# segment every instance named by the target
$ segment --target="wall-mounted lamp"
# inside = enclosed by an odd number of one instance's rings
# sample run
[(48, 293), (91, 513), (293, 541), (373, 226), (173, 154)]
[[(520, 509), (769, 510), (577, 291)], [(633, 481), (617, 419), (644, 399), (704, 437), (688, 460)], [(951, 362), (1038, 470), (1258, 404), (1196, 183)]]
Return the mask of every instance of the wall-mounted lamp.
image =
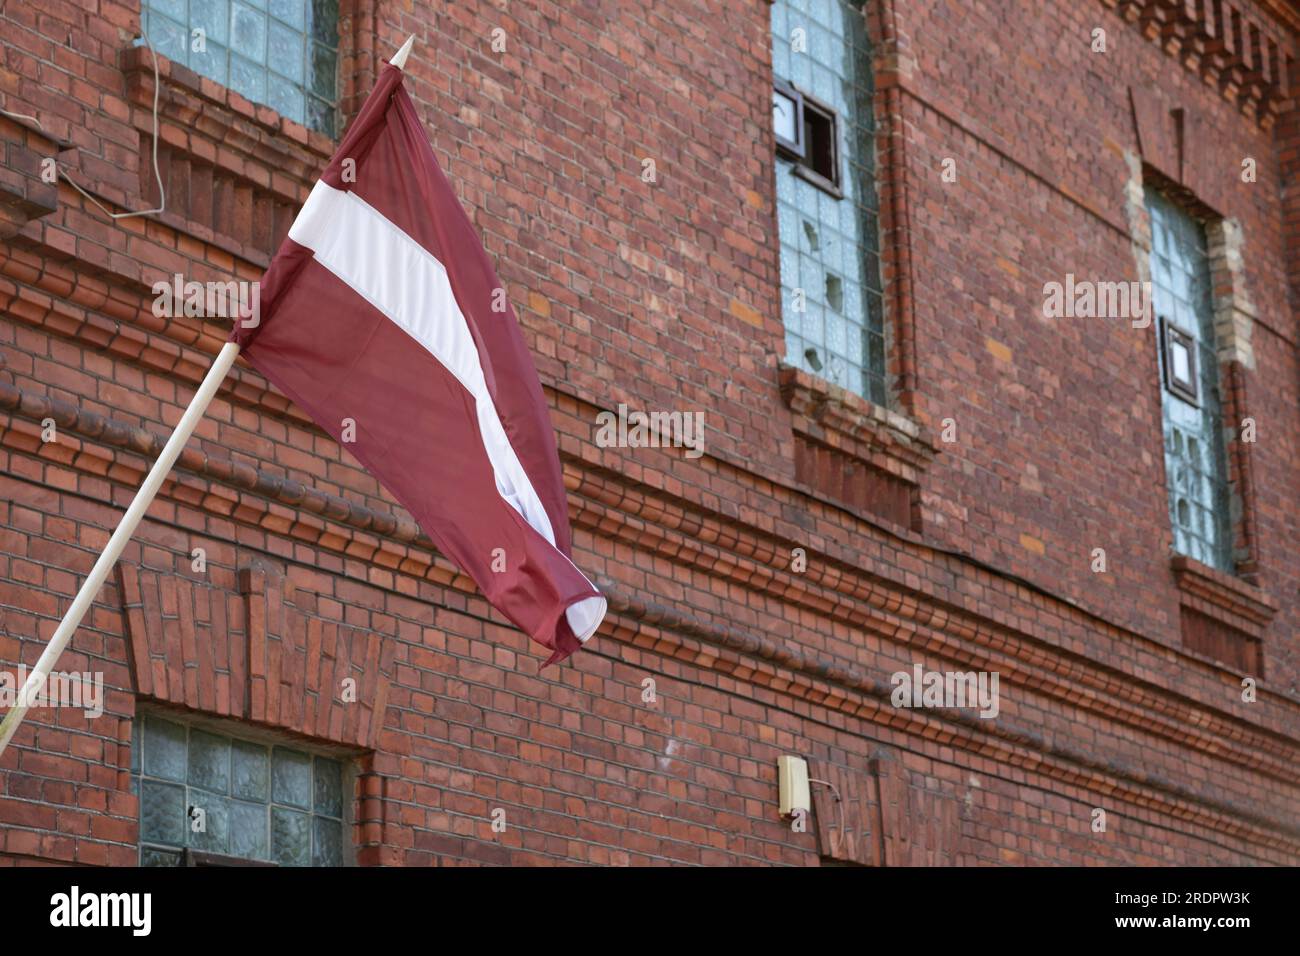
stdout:
[(778, 756), (779, 797), (781, 817), (790, 818), (801, 812), (806, 815), (811, 812), (811, 803), (807, 763), (802, 757), (787, 755)]

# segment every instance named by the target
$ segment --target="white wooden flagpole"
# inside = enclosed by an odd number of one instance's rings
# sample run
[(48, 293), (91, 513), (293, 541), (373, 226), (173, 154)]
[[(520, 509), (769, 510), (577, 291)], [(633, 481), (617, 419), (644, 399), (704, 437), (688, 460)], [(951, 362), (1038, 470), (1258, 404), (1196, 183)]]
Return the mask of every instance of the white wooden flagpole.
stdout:
[(189, 405), (105, 548), (93, 567), (23, 687), (15, 703), (0, 724), (0, 756), (4, 752), (26, 713), (32, 699), (40, 690), (144, 515), (207, 408), (217, 389), (228, 373), (240, 350), (236, 343), (228, 342), (222, 348)]
[[(15, 702), (0, 724), (0, 757), (4, 752), (27, 712), (32, 699), (40, 691), (59, 658), (147, 510), (238, 355), (240, 350), (236, 343), (228, 342), (222, 348), (189, 405), (105, 548), (93, 567), (24, 685)], [(412, 34), (389, 62), (398, 68), (403, 69), (415, 39)]]

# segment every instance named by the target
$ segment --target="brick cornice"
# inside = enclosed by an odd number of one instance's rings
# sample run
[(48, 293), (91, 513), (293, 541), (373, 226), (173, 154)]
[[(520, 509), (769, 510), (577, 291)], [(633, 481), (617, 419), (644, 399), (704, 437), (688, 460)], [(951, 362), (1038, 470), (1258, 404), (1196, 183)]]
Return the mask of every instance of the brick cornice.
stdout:
[[(775, 579), (772, 567), (789, 556), (790, 541), (750, 528), (726, 527), (699, 510), (660, 495), (628, 491), (627, 479), (604, 471), (569, 448), (568, 485), (588, 502), (617, 502), (608, 518), (628, 541), (640, 547), (658, 547), (669, 560), (690, 560), (713, 574), (750, 587), (783, 590), (787, 581)], [(427, 539), (417, 543), (418, 529), (410, 522), (401, 522), (382, 505), (378, 510), (328, 496), (295, 482), (269, 476), (248, 466), (188, 450), (182, 455), (181, 468), (197, 468), (219, 482), (219, 490), (198, 495), (190, 488), (181, 493), (197, 505), (227, 515), (236, 507), (220, 486), (242, 488), (263, 499), (277, 500), (299, 513), (293, 521), (263, 515), (257, 508), (242, 516), (273, 529), (294, 527), (294, 534), (320, 540), (395, 568), (409, 560), (409, 554), (379, 546), (378, 540), (432, 549)], [(18, 318), (109, 348), (148, 366), (197, 384), (206, 370), (208, 349), (222, 341), (192, 320), (156, 319), (137, 302), (122, 302), (120, 290), (91, 279), (72, 291), (103, 310), (122, 309), (121, 321), (107, 321), (91, 312), (78, 315), (52, 299), (36, 304), (29, 290), (14, 290), (7, 307)], [(818, 613), (834, 614), (837, 605), (880, 593), (880, 607), (905, 606), (908, 616), (941, 614), (952, 633), (971, 636), (984, 632), (995, 642), (999, 633), (1024, 634), (1058, 654), (1057, 640), (1035, 630), (1034, 624), (1010, 614), (1003, 619), (940, 604), (898, 581), (885, 581), (886, 589), (877, 593), (870, 577), (844, 555), (834, 555), (814, 542), (802, 541), (815, 557), (813, 578), (831, 589), (824, 598), (805, 593), (801, 600)], [(1101, 627), (1114, 641), (1148, 647), (1157, 656), (1172, 654), (1216, 674), (1221, 667), (1203, 656), (1106, 623), (1082, 610), (1052, 600), (1056, 613), (1089, 632)], [(311, 423), (252, 370), (235, 367), (221, 394), (246, 406)], [(652, 546), (662, 528), (709, 529), (703, 536), (728, 548), (724, 555), (704, 558), (689, 540), (684, 547), (666, 540)], [(914, 536), (901, 535), (897, 544), (916, 549), (919, 560), (933, 562), (940, 558)], [(766, 494), (803, 497), (800, 491), (768, 482), (758, 489)], [(337, 526), (325, 531), (325, 519), (381, 536), (357, 541), (351, 532)], [(138, 325), (155, 325), (165, 338), (144, 336), (127, 322), (134, 317)], [(64, 280), (41, 273), (42, 287), (65, 288)], [(450, 581), (458, 572), (444, 562), (435, 576)], [(563, 393), (552, 394), (565, 409), (580, 401)], [(96, 417), (73, 409), (70, 421), (92, 422)], [(0, 272), (10, 272), (16, 260), (0, 261)], [(1015, 583), (1008, 582), (1007, 596), (1019, 600)], [(30, 281), (26, 265), (17, 270), (22, 281)], [(170, 340), (193, 343), (184, 349)], [(612, 493), (601, 489), (612, 480)], [(574, 511), (578, 524), (587, 520)]]
[[(1055, 648), (1045, 647), (999, 624), (901, 592), (897, 586), (825, 558), (826, 570), (808, 580), (775, 573), (773, 567), (740, 557), (761, 552), (752, 541), (735, 541), (733, 554), (698, 543), (717, 534), (697, 524), (694, 536), (673, 535), (667, 546), (682, 560), (744, 585), (778, 593), (786, 601), (855, 626), (866, 627), (970, 667), (1000, 670), (1010, 684), (1025, 686), (1127, 724), (1285, 780), (1294, 779), (1295, 746), (1262, 728), (1246, 725), (1228, 715), (1210, 715), (1203, 703), (1192, 703)], [(265, 474), (249, 466), (212, 458), (188, 448), (177, 462), (178, 471), (208, 479), (206, 488), (175, 475), (163, 488), (162, 495), (248, 524), (474, 595), (474, 583), (441, 558), (413, 522)], [(66, 464), (134, 486), (161, 447), (161, 439), (58, 400), (27, 394), (0, 382), (0, 405), (20, 416), (0, 436), (2, 443), (43, 456), (61, 456)], [(617, 508), (603, 507), (591, 481), (575, 476), (572, 467), (566, 475), (576, 527), (592, 524), (651, 549), (672, 522), (663, 502), (654, 505), (659, 521), (651, 526), (633, 518), (641, 495), (619, 490)], [(717, 645), (727, 629), (625, 598), (611, 603), (633, 608), (643, 628), (627, 633), (627, 643), (638, 644), (656, 622), (674, 619), (673, 631), (706, 635)], [(737, 647), (756, 657), (774, 659), (799, 673), (817, 673), (829, 665), (838, 673), (853, 664), (826, 665), (778, 643), (751, 645), (748, 637)], [(96, 449), (63, 436), (58, 443), (41, 444), (36, 422), (51, 416), (63, 431), (92, 438), (128, 454), (95, 464)], [(696, 663), (710, 667), (717, 653), (709, 649)], [(838, 682), (863, 687), (863, 678), (853, 677)], [(896, 712), (884, 722), (897, 725)], [(801, 683), (786, 676), (784, 686)]]
[[(81, 273), (73, 273), (76, 282), (50, 272), (38, 273), (0, 247), (0, 309), (13, 319), (196, 386), (207, 372), (211, 357), (225, 342), (225, 330), (198, 319), (155, 316), (150, 310), (151, 298), (133, 288), (106, 283)], [(312, 420), (277, 391), (253, 368), (236, 364), (222, 384), (219, 393), (275, 415), (310, 426)], [(5, 280), (6, 275), (37, 286), (38, 292)]]
[(1283, 26), (1293, 34), (1300, 35), (1300, 8), (1294, 0), (1258, 0), (1261, 6), (1265, 9)]
[[(1293, 103), (1296, 82), (1295, 35), (1279, 27), (1273, 16), (1260, 17), (1255, 5), (1237, 0), (1217, 0), (1214, 4), (1197, 0), (1100, 0), (1171, 57), (1178, 60), (1264, 128), (1271, 128), (1279, 114)], [(1267, 12), (1276, 15), (1281, 9), (1271, 4)]]

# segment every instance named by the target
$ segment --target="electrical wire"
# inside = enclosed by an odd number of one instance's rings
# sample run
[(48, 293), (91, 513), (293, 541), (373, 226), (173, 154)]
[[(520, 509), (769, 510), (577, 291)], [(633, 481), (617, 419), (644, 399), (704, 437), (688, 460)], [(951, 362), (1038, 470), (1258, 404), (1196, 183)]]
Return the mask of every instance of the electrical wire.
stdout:
[(829, 781), (812, 778), (807, 781), (811, 784), (818, 784), (828, 787), (832, 792), (838, 806), (840, 823), (832, 841), (831, 856), (836, 857), (839, 852), (839, 845), (845, 831), (845, 815), (844, 802), (837, 787)]
[[(152, 119), (153, 142), (152, 151), (152, 165), (159, 192), (159, 205), (155, 208), (144, 210), (116, 213), (111, 211), (72, 178), (55, 160), (55, 169), (59, 176), (111, 219), (115, 220), (164, 213), (166, 205), (165, 192), (158, 161), (160, 79), (157, 54), (142, 23), (141, 34), (152, 56), (154, 75), (154, 85)], [(13, 112), (0, 108), (0, 113), (14, 119), (29, 121), (44, 133), (44, 128), (37, 117)]]

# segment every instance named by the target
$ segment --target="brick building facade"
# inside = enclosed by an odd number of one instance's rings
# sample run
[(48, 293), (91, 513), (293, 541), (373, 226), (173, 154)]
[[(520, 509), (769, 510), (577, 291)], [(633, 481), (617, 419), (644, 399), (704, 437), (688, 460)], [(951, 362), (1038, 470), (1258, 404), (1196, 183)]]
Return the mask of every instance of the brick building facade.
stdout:
[[(857, 106), (815, 92), (827, 17), (857, 15), (845, 0), (312, 1), (305, 50), (337, 83), (274, 109), (233, 90), (238, 61), (159, 59), (158, 158), (165, 212), (110, 221), (68, 178), (116, 212), (153, 205), (154, 60), (140, 43), (141, 0), (10, 0), (0, 18), (0, 667), (31, 667), (230, 328), (220, 317), (155, 315), (154, 281), (258, 279), (380, 66), (409, 32), (418, 38), (406, 77), (435, 148), (506, 283), (553, 409), (575, 537), (575, 559), (610, 598), (610, 615), (590, 646), (558, 669), (503, 620), (350, 456), (246, 365), (234, 369), (59, 667), (104, 675), (103, 715), (70, 707), (35, 709), (0, 762), (0, 860), (89, 864), (177, 863), (181, 846), (293, 862), (381, 864), (1294, 864), (1300, 861), (1300, 477), (1296, 295), (1300, 288), (1300, 117), (1294, 99), (1300, 3), (1274, 0), (867, 0), (850, 70), (833, 79)], [(853, 314), (837, 272), (817, 299), (883, 348), (871, 389), (790, 350), (794, 256), (822, 255), (810, 220), (787, 241), (780, 190), (797, 163), (774, 134), (773, 81), (800, 103), (806, 185), (823, 127), (841, 138), (825, 202), (859, 201), (862, 234), (845, 247), (880, 323)], [(1149, 281), (1179, 297), (1154, 202), (1203, 240), (1202, 391), (1188, 405), (1220, 417), (1201, 438), (1223, 496), (1173, 488), (1186, 449), (1169, 424), (1178, 331), (1112, 316), (1046, 317), (1048, 283)], [(702, 456), (672, 447), (601, 447), (596, 416), (618, 408), (704, 413)], [(917, 668), (998, 675), (999, 712), (894, 706), (894, 675)], [(816, 782), (806, 830), (778, 815), (777, 757), (803, 755)], [(209, 792), (214, 826), (201, 840), (175, 814)], [(1209, 556), (1174, 535), (1196, 522), (1201, 501)], [(266, 101), (281, 82), (274, 57), (251, 82)], [(298, 5), (271, 2), (269, 26), (285, 37)], [(199, 6), (144, 0), (160, 16), (197, 17)], [(270, 838), (240, 829), (241, 814), (270, 821)], [(812, 46), (778, 49), (801, 26)]]

